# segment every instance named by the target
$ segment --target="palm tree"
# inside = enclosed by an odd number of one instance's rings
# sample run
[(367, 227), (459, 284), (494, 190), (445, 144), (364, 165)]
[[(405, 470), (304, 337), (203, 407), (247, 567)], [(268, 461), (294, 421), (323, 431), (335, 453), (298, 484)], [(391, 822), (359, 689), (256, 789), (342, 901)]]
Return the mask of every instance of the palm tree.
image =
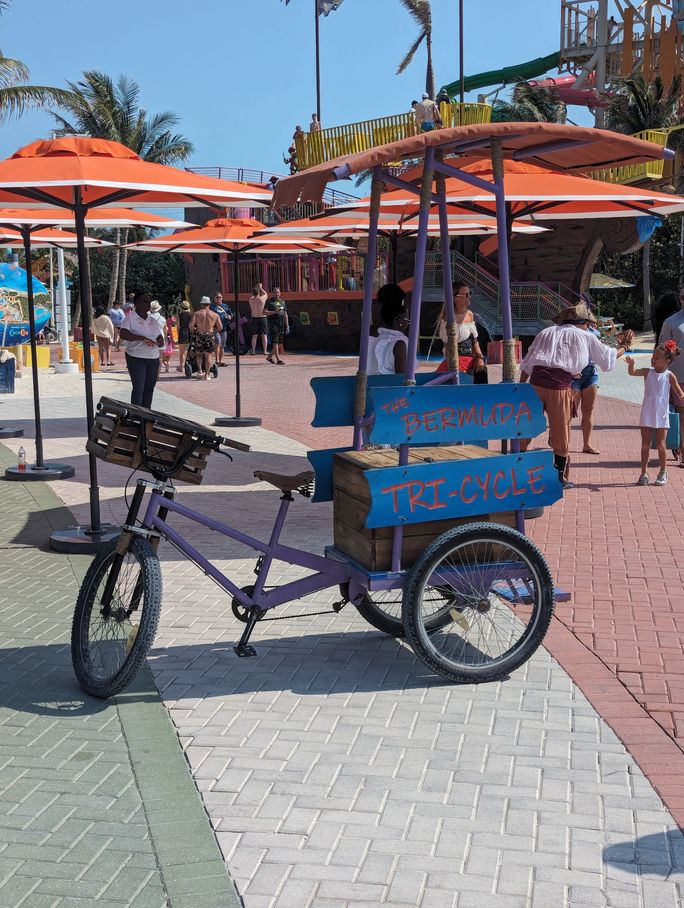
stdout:
[(435, 81), (432, 58), (432, 19), (431, 8), (429, 0), (401, 0), (402, 5), (409, 13), (419, 27), (419, 32), (418, 36), (403, 59), (397, 70), (397, 75), (403, 73), (411, 63), (416, 52), (425, 39), (427, 53), (427, 61), (425, 90), (430, 98), (434, 99)]
[[(115, 83), (108, 74), (88, 69), (79, 82), (68, 82), (66, 96), (58, 105), (64, 112), (64, 117), (53, 109), (52, 114), (62, 134), (86, 135), (115, 141), (127, 146), (148, 162), (172, 165), (185, 161), (194, 151), (193, 143), (185, 136), (172, 131), (179, 118), (169, 111), (148, 116), (147, 110), (139, 106), (140, 87), (134, 80), (122, 74)], [(110, 289), (110, 302), (114, 300), (118, 288), (119, 299), (125, 303), (125, 283), (127, 259), (127, 250), (122, 248), (118, 261), (118, 268), (113, 268)], [(117, 231), (117, 242), (125, 247), (128, 237), (128, 230)]]
[[(650, 83), (641, 74), (622, 80), (616, 93), (608, 97), (607, 124), (609, 129), (626, 134), (634, 134), (649, 130), (667, 129), (682, 124), (681, 103), (682, 80), (680, 75), (676, 75), (667, 89), (659, 75)], [(650, 239), (643, 244), (642, 259), (643, 311), (643, 322), (644, 330), (648, 330), (651, 320), (650, 264), (651, 260), (651, 243)], [(681, 133), (673, 133), (671, 144), (676, 145), (681, 139)]]
[(567, 116), (567, 108), (555, 88), (545, 88), (533, 86), (526, 82), (520, 82), (514, 88), (509, 102), (496, 99), (493, 103), (492, 116), (492, 122), (536, 122), (565, 123)]
[[(25, 84), (29, 77), (28, 68), (20, 61), (4, 56), (0, 49), (0, 123), (14, 117), (22, 115), (30, 109), (44, 107), (49, 104), (60, 103), (66, 93), (62, 90), (45, 86), (34, 86)], [(9, 5), (9, 0), (0, 0), (0, 15)]]

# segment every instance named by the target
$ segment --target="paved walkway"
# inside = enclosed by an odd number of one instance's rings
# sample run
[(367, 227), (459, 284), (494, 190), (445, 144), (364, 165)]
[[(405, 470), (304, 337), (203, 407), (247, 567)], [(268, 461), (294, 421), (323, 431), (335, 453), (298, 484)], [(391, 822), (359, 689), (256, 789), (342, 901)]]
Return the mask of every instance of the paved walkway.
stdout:
[[(0, 736), (0, 905), (4, 908), (75, 908), (81, 906), (148, 908), (226, 907), (239, 905), (175, 733), (147, 669), (128, 693), (107, 704), (84, 696), (77, 686), (70, 666), (69, 637), (75, 598), (89, 558), (57, 556), (46, 548), (50, 531), (74, 521), (51, 489), (43, 484), (3, 483), (0, 495)], [(17, 459), (0, 445), (0, 469)]]
[[(675, 783), (682, 778), (681, 752), (616, 673), (619, 668), (597, 658), (580, 639), (574, 617), (599, 615), (591, 606), (604, 577), (630, 570), (629, 581), (603, 590), (615, 617), (615, 626), (594, 621), (598, 642), (624, 632), (620, 602), (628, 608), (630, 636), (634, 636), (631, 583), (635, 565), (653, 561), (630, 545), (623, 555), (617, 522), (639, 506), (659, 514), (658, 490), (625, 488), (634, 457), (630, 451), (620, 472), (621, 490), (595, 490), (595, 466), (579, 457), (577, 471), (589, 480), (531, 529), (555, 569), (583, 545), (587, 555), (560, 578), (577, 589), (573, 604), (561, 608), (549, 639), (551, 653), (542, 650), (507, 682), (477, 687), (448, 685), (428, 674), (405, 646), (374, 631), (352, 611), (297, 621), (263, 622), (254, 636), (259, 658), (237, 661), (230, 648), (239, 631), (226, 600), (202, 575), (162, 545), (165, 598), (160, 633), (150, 661), (155, 680), (174, 723), (226, 861), (247, 908), (359, 906), (554, 906), (586, 904), (653, 908), (681, 905), (684, 839), (634, 757), (641, 739), (655, 744)], [(278, 498), (252, 479), (256, 466), (300, 469), (305, 447), (291, 436), (309, 416), (306, 403), (307, 368), (287, 366), (288, 383), (258, 384), (270, 402), (272, 427), (280, 412), (280, 431), (244, 430), (255, 449), (232, 463), (213, 457), (202, 487), (181, 489), (180, 499), (223, 517), (263, 535), (275, 511)], [(80, 520), (87, 518), (80, 388), (73, 377), (46, 376), (43, 396), (49, 399), (50, 456), (75, 463), (77, 480), (52, 484)], [(228, 378), (215, 383), (162, 382), (155, 406), (209, 421), (228, 385)], [(320, 548), (330, 537), (330, 507), (296, 500), (288, 530), (288, 543)], [(183, 528), (225, 570), (249, 584), (252, 564), (243, 548), (187, 524)], [(124, 470), (103, 464), (100, 480), (106, 518), (122, 519)], [(19, 393), (0, 408), (3, 417), (26, 414), (29, 382), (22, 378)], [(98, 379), (97, 393), (125, 396), (129, 386), (122, 375)], [(634, 425), (633, 406), (605, 401), (620, 425)], [(203, 407), (165, 394), (168, 389), (201, 388)], [(624, 450), (632, 441), (618, 428), (605, 452), (613, 459), (619, 443)], [(620, 734), (618, 723), (640, 709), (632, 736)], [(648, 616), (654, 612), (647, 585), (634, 581)], [(327, 607), (334, 595), (309, 597), (315, 610)], [(299, 602), (281, 613), (290, 616), (306, 608)], [(650, 533), (654, 554), (663, 533)], [(679, 474), (665, 495), (675, 498)], [(269, 374), (265, 363), (248, 367)], [(293, 569), (283, 566), (282, 577), (293, 577)], [(602, 716), (618, 730), (625, 746)]]

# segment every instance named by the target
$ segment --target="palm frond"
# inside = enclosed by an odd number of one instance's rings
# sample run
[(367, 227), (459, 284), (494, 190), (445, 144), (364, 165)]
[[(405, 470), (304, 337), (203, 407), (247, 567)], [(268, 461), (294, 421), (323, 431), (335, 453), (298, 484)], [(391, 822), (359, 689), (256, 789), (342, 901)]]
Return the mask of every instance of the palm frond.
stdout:
[(28, 69), (23, 62), (10, 58), (4, 57), (0, 50), (0, 86), (10, 86), (19, 84), (26, 81), (29, 77), (29, 73)]
[(17, 85), (0, 88), (0, 122), (23, 114), (30, 109), (42, 108), (55, 103), (59, 104), (65, 94), (63, 90), (44, 86)]
[(411, 47), (403, 59), (396, 72), (397, 75), (403, 73), (412, 61), (415, 54), (425, 37), (425, 33), (422, 32)]
[(425, 31), (432, 30), (431, 8), (428, 0), (400, 0), (401, 3), (420, 28)]

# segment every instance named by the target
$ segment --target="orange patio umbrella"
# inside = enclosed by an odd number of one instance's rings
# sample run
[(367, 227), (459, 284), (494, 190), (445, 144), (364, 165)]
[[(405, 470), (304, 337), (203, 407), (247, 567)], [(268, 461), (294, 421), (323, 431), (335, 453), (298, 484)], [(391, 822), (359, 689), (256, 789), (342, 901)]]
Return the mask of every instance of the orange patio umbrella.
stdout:
[[(124, 208), (103, 208), (86, 212), (85, 223), (87, 228), (110, 228), (138, 226), (160, 229), (177, 229), (191, 226), (190, 222), (148, 212)], [(71, 227), (75, 222), (74, 212), (65, 208), (30, 209), (0, 208), (0, 225), (15, 225), (19, 227), (25, 225), (40, 227), (49, 225)]]
[[(684, 211), (684, 201), (681, 197), (660, 191), (601, 181), (579, 174), (568, 173), (528, 162), (508, 159), (503, 163), (505, 196), (513, 218), (548, 220), (587, 218), (635, 217), (653, 215), (664, 216)], [(468, 219), (494, 216), (496, 208), (494, 194), (454, 177), (445, 177), (445, 185), (448, 216), (453, 219)], [(382, 214), (400, 216), (406, 221), (417, 220), (419, 198), (406, 190), (396, 189), (383, 194), (380, 203)], [(489, 183), (493, 178), (491, 160), (477, 158), (458, 165), (461, 170)], [(351, 212), (367, 211), (370, 207), (370, 195), (351, 205), (339, 206), (326, 212), (328, 217), (348, 218)], [(419, 176), (418, 171), (410, 170), (403, 175), (404, 180), (411, 180), (412, 175)]]
[[(83, 304), (83, 334), (84, 350), (89, 351), (91, 341), (90, 320), (91, 290), (84, 239), (88, 212), (102, 207), (115, 208), (123, 204), (148, 207), (167, 207), (176, 205), (224, 208), (232, 206), (264, 207), (270, 203), (271, 191), (266, 186), (214, 179), (167, 166), (145, 162), (131, 150), (116, 142), (78, 137), (63, 137), (31, 143), (0, 163), (0, 205), (4, 207), (42, 209), (53, 206), (70, 209), (74, 216)], [(102, 528), (100, 516), (96, 458), (89, 453), (90, 483), (90, 527), (52, 533), (51, 546), (60, 551), (92, 551), (119, 532), (117, 527)], [(87, 424), (89, 432), (94, 422), (94, 408), (90, 356), (84, 357), (84, 370)], [(30, 231), (25, 229), (25, 249), (30, 263)]]
[(255, 236), (255, 232), (263, 228), (263, 224), (252, 218), (218, 218), (210, 220), (203, 226), (158, 237), (136, 244), (130, 244), (128, 248), (139, 251), (164, 251), (196, 254), (223, 252), (232, 254), (235, 316), (235, 333), (236, 397), (235, 418), (216, 418), (216, 425), (252, 426), (261, 424), (260, 418), (242, 416), (241, 409), (240, 357), (239, 266), (240, 253), (263, 254), (300, 254), (306, 252), (335, 252), (347, 247), (326, 242), (320, 239), (303, 236), (288, 237), (287, 239)]

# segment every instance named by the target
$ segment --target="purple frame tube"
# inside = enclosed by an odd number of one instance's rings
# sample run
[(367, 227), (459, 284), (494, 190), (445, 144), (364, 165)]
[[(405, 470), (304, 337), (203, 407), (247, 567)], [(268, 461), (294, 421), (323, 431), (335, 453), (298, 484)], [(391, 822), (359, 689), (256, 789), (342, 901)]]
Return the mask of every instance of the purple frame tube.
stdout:
[[(410, 318), (411, 316), (408, 344), (408, 351), (406, 371), (406, 385), (415, 384), (417, 360), (417, 349), (420, 331), (420, 321), (423, 285), (429, 218), (429, 205), (421, 201), (415, 258), (413, 291)], [(394, 527), (393, 536), (391, 567), (392, 571), (400, 571), (403, 542), (403, 525)], [(426, 149), (423, 177), (427, 171), (432, 175), (434, 171), (435, 153), (433, 148)], [(399, 451), (399, 467), (408, 464), (409, 445), (401, 445)]]
[[(364, 273), (364, 293), (362, 313), (359, 358), (359, 371), (367, 372), (371, 321), (372, 314), (373, 279), (377, 249), (377, 240), (379, 215), (379, 211), (375, 213), (371, 212), (369, 223), (367, 252)], [(363, 413), (360, 417), (355, 419), (353, 439), (353, 450), (361, 450), (363, 443)], [(373, 185), (380, 177), (380, 168), (376, 167), (373, 171)]]
[[(156, 529), (225, 590), (246, 606), (255, 605), (262, 609), (269, 609), (304, 596), (350, 580), (353, 572), (343, 563), (277, 543), (290, 501), (282, 502), (269, 543), (263, 542), (162, 496), (159, 492), (154, 491), (150, 498), (142, 526), (148, 529)], [(265, 555), (264, 567), (257, 578), (257, 585), (261, 580), (261, 591), (256, 586), (254, 595), (249, 597), (175, 530), (159, 517), (157, 513), (160, 507), (185, 517), (216, 532), (233, 539)], [(267, 580), (268, 568), (274, 559), (297, 565), (317, 572), (312, 575), (282, 585), (267, 593), (263, 593), (263, 586)]]
[[(447, 319), (447, 325), (452, 325), (455, 321), (455, 312), (452, 280), (450, 249), (450, 242), (446, 195), (446, 189), (438, 191), (438, 197), (440, 232), (440, 247), (442, 263), (445, 308)], [(460, 384), (460, 376), (457, 371), (454, 384)]]

